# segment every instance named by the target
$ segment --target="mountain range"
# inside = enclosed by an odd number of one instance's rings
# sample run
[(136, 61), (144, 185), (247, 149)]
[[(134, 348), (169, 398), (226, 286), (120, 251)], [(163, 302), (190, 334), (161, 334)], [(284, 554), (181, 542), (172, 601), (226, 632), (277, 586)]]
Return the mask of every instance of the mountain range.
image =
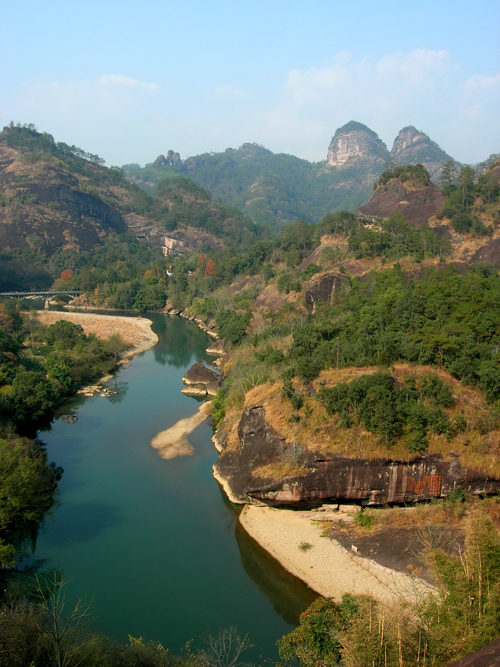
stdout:
[(172, 150), (158, 156), (154, 162), (142, 168), (135, 164), (123, 166), (127, 179), (152, 193), (160, 180), (176, 174), (186, 175), (199, 185), (210, 190), (214, 196), (237, 207), (257, 222), (268, 224), (275, 228), (299, 218), (312, 222), (321, 219), (326, 213), (342, 210), (354, 211), (367, 202), (380, 175), (389, 165), (422, 163), (429, 172), (432, 180), (439, 185), (442, 166), (449, 161), (459, 169), (461, 165), (443, 150), (424, 133), (411, 126), (403, 128), (398, 134), (390, 151), (374, 131), (361, 123), (350, 121), (336, 131), (328, 147), (325, 161), (314, 163), (286, 154), (276, 154), (257, 144), (245, 143), (239, 149), (228, 148), (224, 152), (203, 154), (182, 160), (179, 154)]

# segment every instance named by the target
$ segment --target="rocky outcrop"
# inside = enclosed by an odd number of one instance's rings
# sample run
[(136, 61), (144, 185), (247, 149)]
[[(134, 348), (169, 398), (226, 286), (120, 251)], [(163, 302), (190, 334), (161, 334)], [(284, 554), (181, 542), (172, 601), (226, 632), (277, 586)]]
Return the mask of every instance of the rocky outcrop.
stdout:
[[(214, 475), (222, 483), (232, 502), (277, 505), (317, 505), (327, 502), (350, 502), (373, 506), (389, 503), (404, 503), (446, 497), (453, 488), (458, 487), (475, 494), (499, 492), (500, 479), (490, 478), (479, 471), (463, 467), (458, 456), (451, 454), (446, 458), (438, 454), (420, 455), (409, 462), (386, 459), (353, 458), (303, 449), (285, 440), (266, 420), (264, 407), (257, 405), (245, 408), (237, 428), (238, 444), (237, 448), (225, 446), (227, 441), (224, 430), (216, 436), (221, 455), (214, 467)], [(259, 467), (293, 462), (291, 476), (260, 476), (255, 472)]]
[(13, 159), (4, 161), (5, 167), (0, 173), (0, 186), (4, 199), (4, 204), (0, 209), (0, 245), (4, 248), (36, 248), (37, 252), (52, 254), (57, 248), (84, 250), (91, 250), (102, 243), (103, 239), (109, 234), (121, 233), (128, 230), (119, 210), (108, 204), (95, 194), (83, 191), (82, 185), (75, 177), (64, 170), (51, 164), (39, 163), (36, 170), (29, 165), (15, 160), (12, 156), (13, 150), (0, 147), (0, 155)]
[(212, 355), (217, 356), (221, 356), (225, 354), (225, 351), (223, 346), (220, 340), (217, 340), (212, 343), (209, 346), (206, 350), (206, 353)]
[(182, 391), (182, 393), (194, 396), (207, 396), (205, 395), (215, 396), (220, 388), (221, 375), (210, 369), (200, 363), (195, 363), (182, 378), (183, 383), (187, 385)]
[(398, 179), (392, 179), (384, 185), (377, 188), (367, 204), (358, 209), (357, 214), (368, 218), (387, 218), (396, 212), (400, 212), (408, 222), (417, 227), (421, 226), (425, 223), (444, 206), (444, 197), (440, 190), (432, 183), (424, 187), (416, 188), (408, 188)]
[(379, 138), (377, 134), (364, 125), (355, 121), (351, 121), (337, 130), (328, 148), (327, 161), (327, 165), (335, 167), (343, 167), (350, 166), (354, 163), (362, 164), (367, 167), (377, 164), (381, 167), (389, 157), (389, 153), (386, 146)]
[(414, 126), (407, 126), (400, 131), (394, 142), (390, 155), (396, 164), (401, 165), (411, 164), (414, 165), (420, 163), (427, 169), (431, 177), (435, 182), (439, 182), (442, 166), (448, 161), (452, 161), (459, 168), (459, 163), (455, 162), (452, 158), (425, 134), (419, 131)]
[(313, 310), (317, 302), (328, 302), (334, 293), (348, 290), (350, 285), (349, 278), (341, 273), (333, 272), (329, 272), (313, 278), (306, 287), (305, 294), (305, 300), (308, 306)]
[(475, 653), (448, 664), (446, 667), (498, 667), (500, 664), (500, 638), (492, 641)]
[(168, 150), (167, 156), (160, 154), (153, 163), (153, 166), (158, 167), (168, 166), (172, 167), (177, 170), (181, 168), (182, 164), (182, 161), (178, 152), (174, 152), (173, 150)]

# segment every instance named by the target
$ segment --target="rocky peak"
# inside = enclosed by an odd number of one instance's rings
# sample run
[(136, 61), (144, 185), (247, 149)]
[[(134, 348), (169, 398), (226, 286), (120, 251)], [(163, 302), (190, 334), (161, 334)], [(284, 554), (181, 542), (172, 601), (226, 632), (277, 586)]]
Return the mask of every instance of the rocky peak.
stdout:
[(419, 131), (413, 126), (407, 126), (400, 131), (394, 142), (391, 152), (391, 157), (402, 160), (410, 154), (412, 153), (416, 146), (427, 146), (431, 144), (430, 138), (425, 134)]
[(377, 134), (364, 125), (358, 122), (351, 121), (337, 130), (328, 148), (327, 163), (330, 166), (341, 167), (347, 163), (352, 164), (352, 162), (368, 164), (382, 164), (389, 159), (389, 153), (386, 146), (379, 138)]
[(153, 166), (157, 167), (160, 166), (170, 166), (176, 169), (180, 168), (182, 165), (182, 161), (180, 157), (179, 153), (169, 150), (167, 156), (160, 154), (153, 163)]
[(394, 142), (390, 155), (396, 164), (423, 164), (429, 172), (432, 180), (439, 180), (439, 175), (444, 163), (450, 160), (454, 162), (451, 157), (424, 133), (418, 130), (413, 126), (407, 126), (400, 131)]

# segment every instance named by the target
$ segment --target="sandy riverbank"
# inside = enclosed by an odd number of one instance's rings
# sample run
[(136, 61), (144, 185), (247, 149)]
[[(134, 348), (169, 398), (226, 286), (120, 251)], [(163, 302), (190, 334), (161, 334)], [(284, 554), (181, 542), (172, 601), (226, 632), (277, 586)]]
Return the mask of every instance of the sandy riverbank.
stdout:
[(429, 590), (426, 584), (420, 580), (385, 568), (368, 559), (359, 557), (349, 552), (336, 541), (322, 536), (322, 527), (312, 523), (310, 513), (274, 508), (247, 505), (239, 517), (240, 522), (245, 531), (275, 558), (284, 568), (303, 581), (311, 588), (323, 596), (339, 600), (344, 593), (361, 594), (368, 594), (386, 603), (390, 603), (402, 598), (412, 600), (424, 591)]
[(129, 347), (125, 356), (127, 358), (144, 351), (156, 344), (158, 338), (151, 328), (152, 324), (151, 320), (141, 317), (127, 317), (116, 315), (103, 315), (92, 313), (83, 313), (60, 311), (36, 311), (38, 320), (45, 325), (50, 325), (62, 319), (81, 325), (86, 335), (92, 333), (103, 339), (107, 339), (114, 335), (118, 334)]
[(186, 436), (193, 432), (209, 415), (211, 406), (209, 402), (205, 402), (200, 405), (199, 410), (193, 416), (179, 420), (176, 424), (165, 430), (158, 433), (151, 441), (151, 446), (158, 450), (161, 457), (165, 459), (170, 459), (179, 456), (191, 455), (194, 451)]

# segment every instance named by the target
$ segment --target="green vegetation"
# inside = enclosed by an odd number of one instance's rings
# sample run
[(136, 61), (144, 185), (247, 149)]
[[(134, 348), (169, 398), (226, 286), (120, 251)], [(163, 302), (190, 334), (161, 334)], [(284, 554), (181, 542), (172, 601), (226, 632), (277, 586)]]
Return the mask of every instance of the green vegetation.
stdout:
[[(187, 176), (227, 204), (236, 207), (259, 224), (268, 225), (275, 230), (300, 218), (311, 222), (319, 219), (330, 211), (346, 209), (353, 211), (367, 201), (370, 195), (370, 186), (358, 186), (362, 170), (358, 167), (351, 167), (338, 170), (325, 168), (323, 163), (314, 164), (290, 155), (274, 153), (256, 144), (245, 144), (238, 149), (228, 149), (222, 153), (200, 155), (187, 160), (178, 168), (180, 174)], [(143, 169), (135, 165), (126, 165), (126, 176), (132, 181), (151, 193), (151, 183), (158, 184), (164, 177), (171, 178), (173, 168), (148, 165)]]
[(402, 182), (413, 187), (424, 187), (430, 184), (430, 177), (428, 172), (422, 164), (418, 164), (414, 165), (399, 165), (383, 171), (379, 179), (374, 185), (374, 189), (384, 185), (391, 179), (398, 179)]
[(86, 336), (80, 326), (62, 320), (46, 327), (37, 322), (35, 314), (30, 317), (24, 312), (22, 302), (7, 300), (0, 304), (0, 567), (12, 567), (16, 559), (18, 550), (27, 531), (39, 522), (53, 503), (53, 494), (62, 470), (48, 463), (44, 448), (38, 441), (27, 439), (35, 437), (36, 431), (49, 423), (55, 408), (80, 386), (106, 374), (115, 368), (117, 359), (126, 346), (115, 336), (104, 342), (91, 335)]
[(441, 408), (452, 406), (453, 400), (451, 389), (434, 374), (425, 375), (417, 380), (409, 375), (404, 386), (396, 386), (394, 379), (390, 373), (381, 371), (372, 375), (366, 375), (347, 384), (339, 384), (334, 387), (321, 389), (320, 396), (325, 405), (328, 414), (338, 414), (343, 428), (350, 428), (353, 423), (361, 422), (367, 430), (379, 436), (389, 444), (398, 438), (405, 432), (411, 437), (410, 451), (420, 451), (425, 449), (427, 432), (431, 431), (437, 434), (445, 434), (450, 437), (454, 435), (456, 426), (452, 424), (448, 417)]
[[(467, 234), (471, 233), (478, 236), (484, 236), (493, 234), (493, 226), (485, 224), (481, 218), (481, 214), (489, 211), (493, 216), (494, 223), (498, 223), (498, 213), (496, 205), (500, 199), (500, 188), (497, 175), (490, 170), (499, 163), (496, 163), (491, 166), (489, 171), (481, 175), (476, 184), (474, 168), (466, 165), (458, 172), (452, 163), (446, 163), (442, 176), (442, 187), (446, 200), (442, 211), (438, 214), (438, 218), (446, 217), (450, 219), (452, 227), (458, 234)], [(481, 203), (477, 204), (478, 198)]]
[(500, 279), (493, 270), (478, 265), (461, 275), (452, 267), (424, 269), (420, 278), (413, 278), (398, 267), (378, 273), (372, 272), (363, 281), (353, 277), (350, 292), (336, 294), (331, 305), (325, 305), (293, 332), (293, 343), (287, 357), (297, 375), (307, 380), (314, 378), (323, 369), (334, 367), (387, 365), (399, 361), (442, 366), (458, 379), (479, 386), (491, 402), (500, 399), (500, 370), (497, 350), (500, 340), (497, 324), (500, 320)]
[(53, 504), (53, 494), (62, 470), (48, 464), (45, 451), (39, 443), (23, 438), (0, 439), (0, 567), (12, 567), (15, 561), (16, 547), (12, 541), (13, 533), (21, 534), (40, 521)]

